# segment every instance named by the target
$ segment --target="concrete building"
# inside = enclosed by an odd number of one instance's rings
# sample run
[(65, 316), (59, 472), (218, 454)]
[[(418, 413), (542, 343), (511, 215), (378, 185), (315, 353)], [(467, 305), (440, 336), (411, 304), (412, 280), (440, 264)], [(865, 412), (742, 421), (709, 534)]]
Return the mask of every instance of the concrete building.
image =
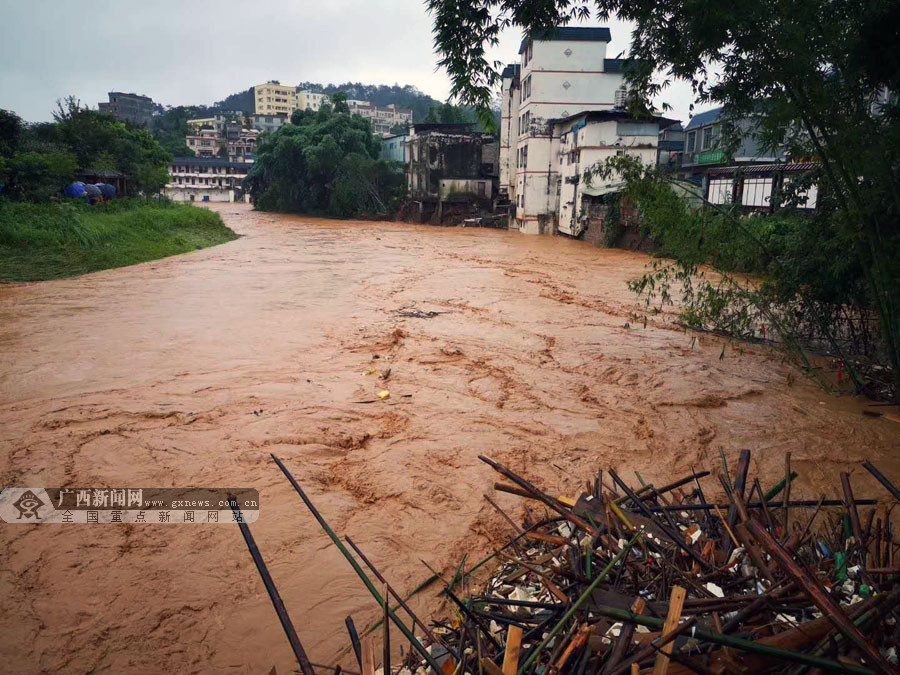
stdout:
[[(612, 157), (624, 155), (639, 158), (644, 165), (656, 165), (660, 125), (669, 121), (659, 117), (637, 121), (625, 110), (598, 110), (583, 112), (551, 122), (550, 129), (555, 140), (551, 154), (556, 160), (558, 213), (555, 224), (558, 232), (574, 237), (580, 236), (588, 223), (586, 200), (592, 197), (601, 196), (613, 188), (612, 181), (605, 181), (596, 177), (588, 183), (584, 177), (586, 171)], [(544, 198), (552, 203), (552, 196), (548, 194)]]
[(409, 160), (407, 144), (409, 134), (386, 135), (383, 140), (380, 156), (381, 159), (408, 164)]
[(562, 27), (551, 31), (528, 36), (521, 42), (519, 70), (507, 69), (503, 78), (502, 101), (503, 115), (509, 116), (507, 148), (501, 148), (500, 167), (505, 166), (506, 181), (500, 184), (500, 192), (513, 197), (515, 208), (515, 225), (523, 234), (552, 233), (558, 212), (560, 141), (559, 132), (552, 123), (586, 111), (625, 107), (624, 60), (607, 58), (606, 50), (611, 37), (609, 28)]
[(323, 103), (330, 103), (330, 96), (326, 94), (318, 92), (314, 92), (307, 90), (302, 90), (297, 92), (296, 97), (296, 104), (295, 108), (315, 111), (320, 109)]
[(685, 133), (683, 126), (679, 121), (660, 130), (658, 146), (658, 164), (661, 170), (674, 172), (680, 169), (682, 162), (684, 149)]
[(255, 114), (272, 115), (284, 114), (288, 116), (298, 107), (296, 87), (282, 85), (277, 81), (273, 80), (263, 84), (254, 86)]
[(203, 129), (214, 129), (220, 132), (224, 130), (226, 124), (230, 122), (242, 122), (244, 117), (242, 112), (238, 111), (224, 111), (217, 113), (210, 117), (188, 120), (187, 123), (196, 133)]
[(186, 136), (185, 143), (194, 153), (196, 157), (205, 158), (221, 157), (224, 148), (230, 161), (254, 161), (256, 149), (256, 142), (260, 132), (255, 129), (246, 129), (242, 124), (235, 122), (230, 122), (220, 131), (210, 128), (202, 129), (196, 134)]
[(470, 131), (470, 124), (414, 124), (407, 139), (408, 157), (408, 184), (410, 196), (417, 208), (416, 219), (420, 221), (433, 220), (439, 223), (446, 209), (462, 212), (479, 202), (487, 206), (493, 200), (499, 160), (499, 144), (493, 136)]
[[(724, 108), (720, 107), (712, 110), (700, 113), (692, 117), (685, 129), (684, 148), (682, 162), (682, 170), (686, 175), (696, 177), (705, 175), (710, 168), (726, 166), (725, 154), (720, 142), (722, 138), (722, 125), (724, 121)], [(732, 161), (727, 163), (736, 165), (770, 163), (783, 160), (785, 156), (762, 150), (756, 136), (757, 118), (751, 116), (737, 121), (736, 126), (742, 137), (739, 147), (735, 150)]]
[(234, 162), (225, 159), (189, 157), (191, 158), (174, 158), (170, 166), (170, 179), (163, 191), (166, 196), (175, 201), (191, 202), (196, 201), (226, 202), (249, 201), (249, 195), (244, 192), (242, 184), (252, 163)]
[(513, 93), (518, 91), (520, 85), (519, 78), (521, 64), (508, 64), (502, 72), (501, 77), (501, 96), (502, 106), (501, 113), (500, 136), (499, 184), (498, 195), (501, 201), (516, 203), (515, 189), (516, 185), (515, 175), (516, 171), (515, 158), (515, 151), (518, 139), (518, 120), (519, 96)]
[(261, 132), (269, 132), (276, 131), (289, 122), (289, 115), (285, 114), (268, 115), (257, 113), (249, 116), (252, 123), (253, 128)]
[[(739, 204), (742, 212), (771, 212), (776, 209), (772, 201), (773, 194), (784, 189), (793, 181), (798, 181), (800, 177), (817, 169), (819, 164), (808, 162), (799, 163), (778, 163), (733, 165), (708, 168), (703, 184), (703, 197), (713, 204)], [(811, 211), (817, 207), (818, 199), (818, 185), (811, 185), (800, 193), (797, 208)]]
[(102, 102), (98, 104), (99, 111), (110, 115), (120, 121), (125, 121), (137, 126), (145, 126), (149, 123), (155, 108), (152, 98), (132, 93), (116, 92), (108, 92), (108, 102)]
[(400, 108), (393, 104), (386, 106), (377, 106), (365, 101), (353, 101), (347, 100), (348, 106), (351, 114), (357, 114), (372, 121), (374, 132), (380, 134), (389, 134), (391, 129), (397, 125), (406, 125), (412, 123), (413, 114), (411, 109)]
[(185, 136), (185, 142), (189, 149), (193, 151), (196, 157), (210, 158), (218, 156), (219, 151), (223, 144), (221, 135), (214, 129), (201, 129), (198, 133)]

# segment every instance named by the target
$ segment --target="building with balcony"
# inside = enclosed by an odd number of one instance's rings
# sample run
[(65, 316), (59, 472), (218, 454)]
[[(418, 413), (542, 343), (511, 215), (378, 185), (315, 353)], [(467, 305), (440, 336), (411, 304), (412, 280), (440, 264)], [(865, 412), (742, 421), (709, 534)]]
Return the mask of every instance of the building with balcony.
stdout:
[(245, 177), (252, 164), (245, 162), (233, 162), (225, 159), (192, 157), (173, 159), (170, 166), (170, 178), (162, 193), (173, 201), (194, 202), (222, 202), (249, 201), (249, 194), (245, 193), (242, 186)]
[(110, 115), (117, 120), (129, 123), (136, 126), (145, 126), (149, 123), (155, 108), (152, 98), (147, 96), (121, 92), (108, 92), (108, 102), (102, 102), (98, 104), (99, 111)]
[(624, 60), (607, 58), (607, 46), (611, 39), (610, 30), (604, 27), (561, 27), (549, 31), (526, 36), (519, 48), (519, 63), (506, 68), (502, 75), (500, 170), (504, 177), (499, 186), (501, 196), (506, 195), (515, 206), (513, 226), (528, 234), (553, 233), (559, 212), (560, 178), (560, 134), (564, 129), (553, 124), (559, 120), (567, 120), (586, 111), (609, 110), (625, 107)]
[(274, 115), (283, 114), (289, 116), (298, 107), (296, 87), (283, 85), (275, 79), (264, 84), (254, 86), (255, 114)]
[(588, 181), (584, 176), (591, 168), (602, 164), (609, 158), (625, 155), (638, 158), (644, 165), (651, 166), (657, 164), (660, 127), (674, 123), (660, 116), (638, 120), (624, 110), (613, 109), (582, 112), (553, 122), (550, 126), (551, 135), (558, 140), (554, 144), (555, 169), (558, 175), (556, 202), (558, 210), (555, 220), (556, 231), (572, 237), (580, 237), (588, 223), (586, 201), (594, 197), (602, 196), (613, 189), (622, 189), (615, 181), (596, 177)]
[(685, 128), (684, 149), (681, 165), (683, 173), (690, 177), (704, 176), (711, 167), (731, 165), (771, 163), (780, 161), (784, 158), (783, 154), (775, 154), (769, 151), (764, 151), (757, 139), (758, 118), (751, 116), (738, 120), (734, 123), (741, 136), (740, 144), (729, 162), (726, 158), (726, 154), (722, 146), (722, 126), (724, 122), (724, 107), (719, 107), (693, 116)]
[(366, 101), (347, 100), (347, 103), (351, 114), (359, 115), (372, 121), (374, 133), (385, 135), (390, 133), (391, 129), (398, 125), (408, 125), (412, 123), (413, 114), (411, 109), (400, 108), (393, 104), (385, 106), (378, 106)]
[(198, 132), (204, 129), (213, 129), (222, 132), (228, 122), (242, 122), (244, 118), (243, 112), (238, 111), (224, 111), (216, 113), (211, 117), (188, 120), (187, 123), (193, 131)]
[(677, 171), (681, 166), (684, 150), (685, 132), (681, 122), (675, 122), (669, 126), (661, 128), (658, 143), (658, 164), (661, 170), (671, 172)]

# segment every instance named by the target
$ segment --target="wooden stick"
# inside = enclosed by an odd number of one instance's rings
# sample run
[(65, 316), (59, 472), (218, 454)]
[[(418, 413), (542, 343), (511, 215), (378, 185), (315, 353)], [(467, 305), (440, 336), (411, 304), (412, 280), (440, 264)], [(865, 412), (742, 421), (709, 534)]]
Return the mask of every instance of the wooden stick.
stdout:
[(362, 675), (375, 675), (375, 654), (374, 637), (372, 636), (365, 636), (362, 641)]
[(865, 637), (861, 632), (847, 617), (841, 608), (813, 577), (796, 562), (791, 554), (787, 551), (754, 519), (749, 519), (744, 523), (748, 530), (759, 543), (789, 576), (795, 579), (814, 603), (851, 642), (857, 646), (866, 657), (867, 661), (880, 672), (887, 674), (894, 673), (894, 668)]
[[(663, 634), (667, 635), (677, 628), (680, 620), (686, 595), (686, 589), (678, 585), (674, 586), (670, 595), (669, 608), (665, 622), (663, 626)], [(668, 656), (672, 651), (674, 642), (670, 641), (660, 647), (660, 651), (657, 655), (654, 666), (653, 675), (666, 675), (670, 661)]]
[(518, 667), (523, 632), (521, 628), (516, 626), (510, 626), (508, 630), (507, 635), (502, 671), (503, 675), (515, 675), (517, 671)]
[(387, 582), (385, 581), (383, 595), (383, 652), (383, 675), (390, 675), (391, 671), (390, 644), (389, 596), (389, 590)]

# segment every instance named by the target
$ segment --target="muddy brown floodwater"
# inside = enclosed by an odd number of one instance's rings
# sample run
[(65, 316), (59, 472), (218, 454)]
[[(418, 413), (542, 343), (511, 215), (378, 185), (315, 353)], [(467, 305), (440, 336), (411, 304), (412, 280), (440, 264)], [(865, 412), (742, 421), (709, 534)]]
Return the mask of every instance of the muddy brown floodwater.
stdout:
[[(323, 220), (257, 213), (240, 204), (216, 208), (243, 238), (212, 249), (75, 279), (0, 288), (0, 484), (23, 486), (248, 486), (261, 492), (261, 514), (253, 532), (312, 660), (349, 665), (343, 619), (349, 613), (361, 627), (376, 619), (379, 610), (269, 457), (280, 455), (339, 534), (349, 534), (397, 587), (408, 591), (429, 575), (420, 558), (443, 570), (453, 570), (463, 553), (482, 553), (507, 527), (482, 498), (496, 477), (476, 456), (496, 457), (555, 493), (572, 493), (601, 467), (659, 482), (701, 467), (718, 468), (720, 448), (732, 459), (742, 447), (754, 450), (752, 471), (774, 481), (789, 450), (801, 478), (794, 494), (838, 496), (840, 470), (853, 470), (856, 494), (883, 494), (857, 464), (867, 457), (900, 482), (900, 425), (862, 415), (862, 402), (827, 396), (794, 372), (767, 347), (724, 345), (719, 339), (633, 321), (631, 314), (640, 305), (624, 284), (642, 273), (647, 257), (558, 238), (524, 237), (514, 232)], [(8, 673), (259, 673), (291, 671), (291, 651), (237, 528), (229, 526), (2, 525), (0, 529), (0, 656)], [(438, 607), (434, 588), (413, 603), (424, 615)], [(518, 517), (521, 499), (499, 493), (496, 501)], [(366, 371), (391, 368), (386, 384)], [(384, 388), (391, 398), (364, 405)]]

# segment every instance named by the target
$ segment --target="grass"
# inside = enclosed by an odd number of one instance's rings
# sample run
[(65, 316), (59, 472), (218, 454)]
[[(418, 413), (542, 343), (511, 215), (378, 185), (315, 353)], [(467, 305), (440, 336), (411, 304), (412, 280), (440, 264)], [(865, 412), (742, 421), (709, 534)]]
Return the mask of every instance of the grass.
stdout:
[(237, 238), (236, 234), (224, 225), (219, 215), (206, 209), (163, 201), (150, 201), (135, 199), (122, 199), (92, 207), (81, 203), (17, 203), (0, 200), (0, 281), (35, 281), (70, 277), (105, 269), (125, 266), (187, 252), (227, 242)]

